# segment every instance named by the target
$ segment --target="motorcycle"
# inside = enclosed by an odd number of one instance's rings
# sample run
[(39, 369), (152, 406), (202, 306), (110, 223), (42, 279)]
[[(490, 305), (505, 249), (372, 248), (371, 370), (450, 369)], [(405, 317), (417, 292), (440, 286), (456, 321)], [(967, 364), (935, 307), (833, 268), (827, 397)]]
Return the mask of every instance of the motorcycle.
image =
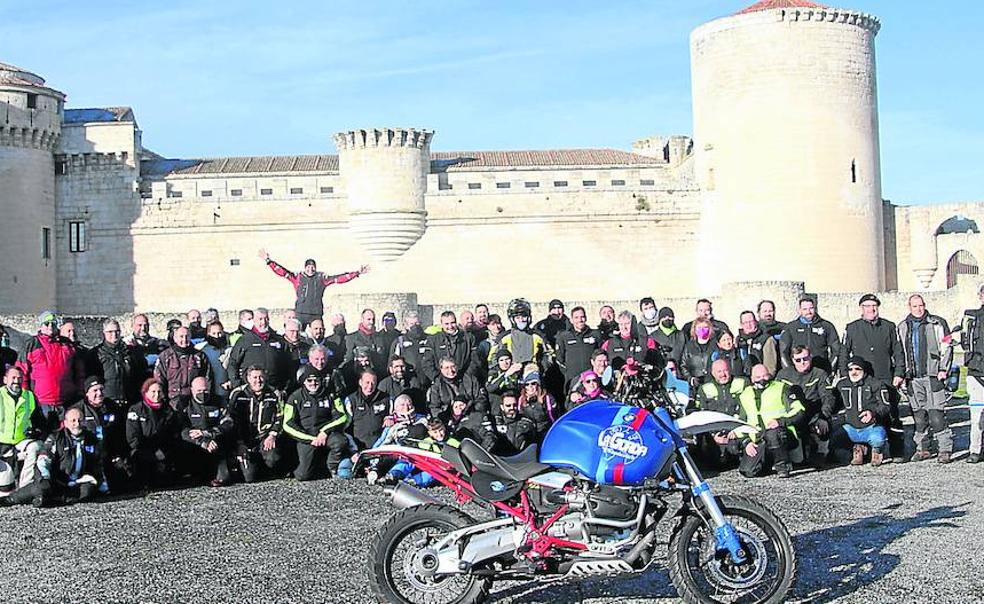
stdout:
[(681, 497), (669, 541), (668, 572), (682, 600), (688, 604), (725, 602), (774, 603), (785, 601), (796, 579), (796, 556), (790, 535), (781, 520), (766, 507), (744, 496), (715, 495), (691, 458), (684, 439), (708, 432), (733, 431), (740, 434), (755, 432), (755, 428), (728, 415), (703, 410), (681, 417), (670, 397), (659, 396), (645, 408), (612, 401), (592, 401), (570, 410), (551, 427), (539, 449), (535, 444), (511, 458), (494, 455), (469, 438), (457, 447), (446, 445), (440, 453), (406, 446), (390, 445), (364, 451), (359, 461), (385, 458), (406, 460), (448, 489), (458, 505), (473, 501), (491, 509), (490, 519), (474, 519), (458, 508), (403, 482), (388, 491), (400, 511), (388, 520), (372, 541), (369, 554), (369, 582), (377, 601), (402, 604), (432, 603), (477, 604), (485, 600), (495, 580), (567, 579), (644, 573), (657, 558), (657, 527), (671, 509), (671, 498)]

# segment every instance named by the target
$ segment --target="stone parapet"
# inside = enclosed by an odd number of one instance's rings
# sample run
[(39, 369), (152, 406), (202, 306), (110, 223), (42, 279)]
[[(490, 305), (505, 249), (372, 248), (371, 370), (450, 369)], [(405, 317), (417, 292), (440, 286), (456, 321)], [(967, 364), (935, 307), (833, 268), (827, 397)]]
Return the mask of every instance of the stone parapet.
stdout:
[(56, 148), (59, 138), (59, 132), (45, 129), (14, 126), (8, 126), (0, 125), (0, 145), (4, 146), (29, 148), (47, 151), (51, 151)]
[(335, 134), (333, 138), (339, 152), (347, 150), (383, 147), (408, 147), (420, 149), (428, 148), (433, 136), (433, 131), (423, 129), (383, 128), (374, 128), (370, 129), (357, 129)]

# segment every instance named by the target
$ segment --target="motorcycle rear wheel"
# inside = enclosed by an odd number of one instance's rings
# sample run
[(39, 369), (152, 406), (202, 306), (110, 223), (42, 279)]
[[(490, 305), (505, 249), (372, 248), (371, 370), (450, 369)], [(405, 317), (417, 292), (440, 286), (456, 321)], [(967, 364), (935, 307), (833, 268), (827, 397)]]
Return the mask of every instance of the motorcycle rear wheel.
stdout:
[(748, 564), (733, 565), (728, 554), (717, 552), (714, 530), (699, 515), (691, 514), (679, 524), (670, 539), (668, 568), (671, 579), (684, 602), (691, 604), (775, 604), (786, 601), (796, 578), (796, 558), (790, 535), (781, 520), (768, 509), (746, 497), (725, 495), (717, 498), (722, 513), (734, 526), (749, 556)]
[(474, 520), (460, 511), (449, 506), (428, 504), (408, 508), (397, 513), (381, 528), (372, 544), (369, 554), (369, 582), (377, 602), (391, 604), (480, 604), (486, 600), (492, 583), (491, 579), (467, 575), (434, 576), (426, 571), (434, 562), (421, 554), (427, 547), (452, 531), (474, 524)]

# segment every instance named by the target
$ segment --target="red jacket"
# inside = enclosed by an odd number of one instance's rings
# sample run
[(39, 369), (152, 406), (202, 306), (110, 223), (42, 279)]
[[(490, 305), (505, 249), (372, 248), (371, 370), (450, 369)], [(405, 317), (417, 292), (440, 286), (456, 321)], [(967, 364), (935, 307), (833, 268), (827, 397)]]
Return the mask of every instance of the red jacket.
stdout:
[(48, 336), (39, 334), (29, 340), (25, 346), (23, 359), (19, 364), (24, 372), (26, 380), (40, 404), (49, 406), (70, 404), (78, 398), (78, 390), (75, 372), (75, 358), (76, 348), (70, 341), (58, 335)]

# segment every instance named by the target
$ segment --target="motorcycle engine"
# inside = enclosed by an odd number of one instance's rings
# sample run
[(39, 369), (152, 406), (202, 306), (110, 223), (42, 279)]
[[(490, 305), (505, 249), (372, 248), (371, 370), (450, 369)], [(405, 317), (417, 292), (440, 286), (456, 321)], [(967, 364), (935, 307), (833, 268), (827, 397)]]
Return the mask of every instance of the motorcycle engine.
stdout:
[(567, 503), (572, 511), (559, 519), (549, 531), (552, 536), (569, 539), (583, 540), (586, 535), (592, 542), (600, 542), (624, 539), (631, 535), (635, 527), (623, 528), (606, 526), (591, 522), (592, 518), (623, 522), (632, 521), (638, 514), (640, 502), (636, 495), (631, 492), (608, 486), (593, 485), (589, 488), (581, 488), (571, 492), (556, 491), (549, 494), (548, 498), (555, 503)]
[(588, 495), (586, 503), (591, 516), (612, 520), (625, 521), (635, 518), (638, 512), (639, 502), (631, 492), (613, 487), (599, 485)]

